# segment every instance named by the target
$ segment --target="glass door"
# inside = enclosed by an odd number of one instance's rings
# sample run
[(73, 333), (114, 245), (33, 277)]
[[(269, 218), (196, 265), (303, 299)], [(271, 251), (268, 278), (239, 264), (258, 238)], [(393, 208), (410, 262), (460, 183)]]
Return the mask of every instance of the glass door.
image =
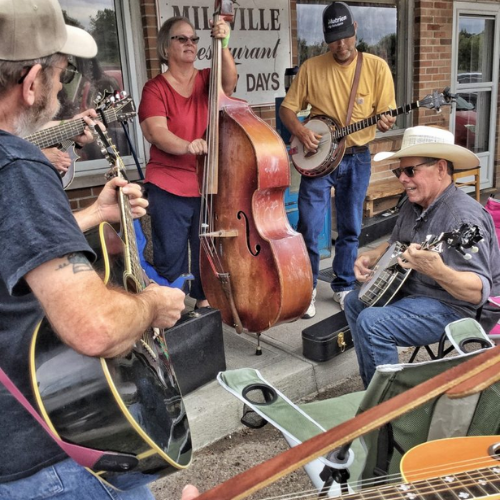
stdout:
[(458, 2), (455, 6), (453, 48), (453, 61), (452, 76), (454, 91), (458, 95), (456, 105), (452, 113), (451, 126), (454, 133), (456, 143), (471, 150), (478, 155), (481, 161), (481, 189), (493, 186), (496, 124), (496, 113), (499, 49), (499, 26), (500, 6), (489, 4), (469, 4)]

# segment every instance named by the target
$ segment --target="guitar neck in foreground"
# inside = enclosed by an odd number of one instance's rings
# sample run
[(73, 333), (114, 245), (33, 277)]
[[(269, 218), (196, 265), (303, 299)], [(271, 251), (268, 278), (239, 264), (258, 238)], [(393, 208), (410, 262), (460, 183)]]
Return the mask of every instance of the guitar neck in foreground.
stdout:
[[(82, 134), (87, 124), (82, 118), (66, 121), (55, 126), (41, 130), (23, 138), (42, 149), (55, 146), (65, 141)], [(111, 122), (116, 121), (116, 113), (112, 108), (103, 112), (105, 122)]]

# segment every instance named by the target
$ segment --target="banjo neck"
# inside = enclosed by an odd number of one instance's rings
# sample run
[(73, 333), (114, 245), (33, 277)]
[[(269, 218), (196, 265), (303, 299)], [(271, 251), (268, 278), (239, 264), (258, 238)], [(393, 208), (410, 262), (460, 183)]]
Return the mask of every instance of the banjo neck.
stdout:
[(420, 100), (412, 103), (401, 106), (393, 110), (389, 110), (375, 115), (342, 128), (336, 129), (333, 134), (333, 138), (338, 141), (350, 134), (354, 133), (376, 124), (380, 120), (382, 116), (386, 116), (395, 117), (399, 115), (408, 113), (420, 107)]
[(395, 117), (401, 114), (406, 114), (418, 108), (423, 107), (430, 109), (434, 109), (438, 113), (443, 105), (449, 105), (454, 102), (456, 95), (449, 93), (449, 88), (445, 88), (441, 93), (436, 90), (423, 98), (410, 104), (406, 104), (393, 110), (388, 110), (342, 128), (336, 129), (333, 135), (333, 139), (338, 141), (350, 134), (357, 132), (365, 128), (375, 125), (382, 116), (388, 116)]

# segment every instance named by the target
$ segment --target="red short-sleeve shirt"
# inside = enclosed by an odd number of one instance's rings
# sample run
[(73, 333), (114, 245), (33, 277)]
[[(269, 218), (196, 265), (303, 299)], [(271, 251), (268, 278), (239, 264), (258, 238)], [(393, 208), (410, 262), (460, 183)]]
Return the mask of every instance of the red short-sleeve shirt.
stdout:
[[(206, 130), (208, 113), (209, 69), (202, 69), (197, 72), (193, 93), (189, 97), (185, 97), (176, 92), (163, 76), (159, 75), (145, 84), (139, 109), (139, 118), (140, 122), (150, 117), (157, 116), (166, 116), (169, 130), (177, 136), (190, 142), (204, 136)], [(150, 182), (163, 189), (178, 196), (195, 197), (200, 196), (196, 169), (197, 156), (191, 155), (174, 155), (167, 153), (152, 145), (150, 152), (150, 159), (147, 165), (145, 182)]]

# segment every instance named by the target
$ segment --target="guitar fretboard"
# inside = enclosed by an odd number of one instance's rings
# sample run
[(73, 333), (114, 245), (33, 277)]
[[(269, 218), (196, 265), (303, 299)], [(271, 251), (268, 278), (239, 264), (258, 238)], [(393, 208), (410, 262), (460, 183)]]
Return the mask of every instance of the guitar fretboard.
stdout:
[(339, 498), (347, 500), (469, 500), (482, 498), (500, 494), (500, 467), (490, 467), (456, 474), (452, 474), (441, 477), (409, 483), (405, 483), (394, 486), (390, 485), (375, 489), (367, 489), (351, 495), (343, 495)]
[(122, 219), (122, 236), (125, 246), (125, 259), (127, 271), (133, 276), (140, 287), (138, 291), (142, 291), (146, 286), (142, 269), (140, 262), (135, 231), (133, 223), (132, 212), (131, 206), (128, 197), (124, 195), (120, 188), (120, 203), (122, 207), (121, 213)]
[[(58, 125), (37, 132), (28, 136), (24, 137), (24, 139), (41, 148), (46, 148), (57, 145), (66, 140), (70, 139), (83, 133), (86, 123), (83, 119), (77, 119), (75, 120), (70, 120)], [(111, 108), (102, 112), (105, 122), (113, 122), (117, 120), (117, 113), (115, 109)]]

